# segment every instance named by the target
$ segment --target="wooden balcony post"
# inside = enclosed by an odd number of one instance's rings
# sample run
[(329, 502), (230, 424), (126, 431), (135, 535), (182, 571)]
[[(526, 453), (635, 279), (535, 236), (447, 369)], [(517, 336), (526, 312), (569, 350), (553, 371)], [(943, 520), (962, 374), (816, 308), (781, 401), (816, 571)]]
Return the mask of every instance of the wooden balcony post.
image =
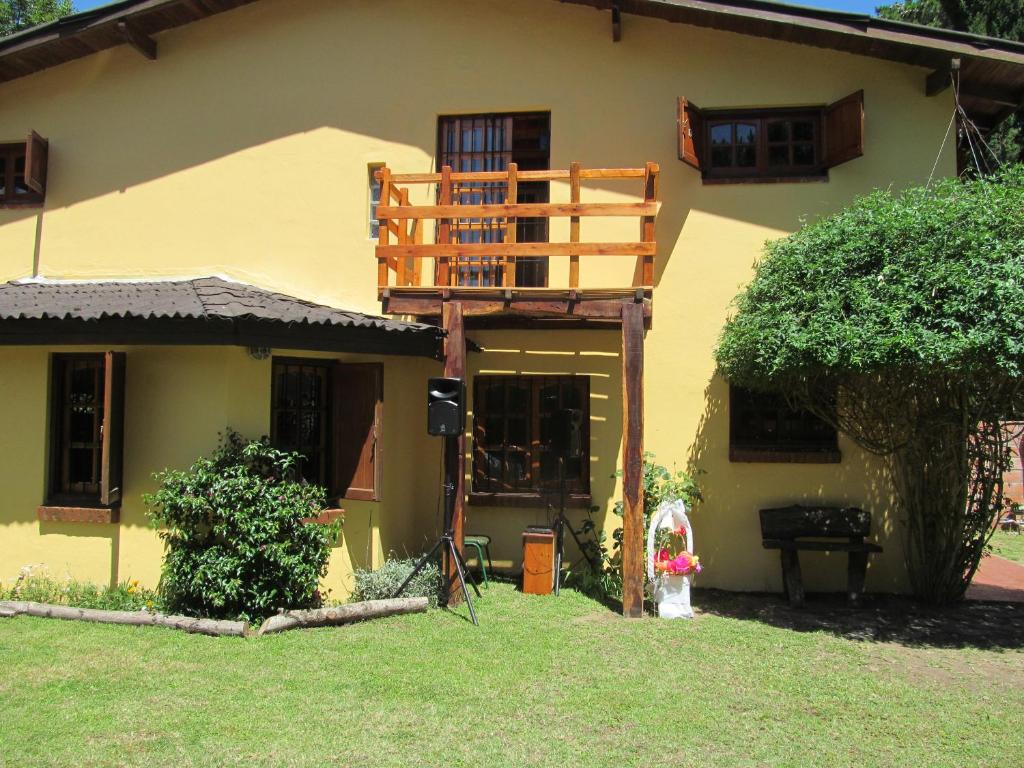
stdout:
[[(658, 196), (658, 187), (659, 167), (656, 163), (648, 162), (645, 169), (644, 186), (644, 203), (652, 203), (656, 201)], [(639, 265), (639, 286), (648, 287), (653, 287), (654, 277), (654, 256), (643, 256)], [(641, 221), (640, 241), (650, 243), (655, 242), (655, 216), (642, 216)]]
[[(573, 161), (570, 166), (570, 203), (575, 204), (580, 203), (580, 163)], [(569, 256), (569, 288), (579, 288), (579, 275), (580, 259), (578, 254)], [(571, 216), (570, 221), (570, 243), (580, 243), (580, 216)]]
[(644, 305), (638, 301), (622, 304), (622, 376), (623, 398), (623, 528), (622, 551), (623, 586), (623, 616), (630, 618), (642, 617), (643, 612), (644, 574), (644, 537), (643, 450), (644, 412), (643, 401), (644, 325)]
[[(386, 165), (378, 170), (380, 185), (380, 200), (383, 205), (390, 205), (391, 181), (391, 173)], [(387, 258), (378, 258), (378, 288), (384, 288), (388, 286), (389, 280)], [(378, 219), (379, 246), (383, 247), (389, 245), (389, 221), (386, 217)]]
[[(417, 224), (416, 220), (410, 220), (408, 221), (399, 221), (398, 240), (398, 245), (408, 245), (411, 241), (410, 232)], [(412, 284), (413, 266), (413, 258), (407, 257), (401, 261), (399, 284), (407, 286)], [(409, 207), (409, 192), (407, 188), (401, 188), (398, 190), (399, 196), (399, 205)]]
[[(442, 325), (447, 334), (444, 344), (445, 357), (444, 362), (444, 376), (465, 379), (466, 375), (466, 348), (464, 327), (463, 308), (461, 303), (445, 301), (442, 310)], [(460, 552), (464, 552), (465, 482), (465, 429), (453, 440), (446, 440), (454, 447), (445, 458), (445, 468), (446, 481), (453, 482), (455, 489), (454, 507), (452, 525), (456, 546)], [(445, 559), (446, 571), (450, 586), (449, 605), (454, 605), (461, 601), (462, 595), (457, 570), (448, 555)]]
[[(444, 166), (442, 170), (439, 191), (439, 206), (452, 206), (452, 191), (451, 166)], [(438, 260), (436, 285), (447, 286), (451, 285), (451, 276), (450, 261), (448, 255), (441, 255)], [(437, 232), (437, 244), (442, 245), (451, 244), (451, 221), (447, 218), (438, 219)]]
[[(517, 163), (512, 162), (508, 164), (508, 175), (506, 204), (518, 204), (518, 168)], [(514, 255), (508, 255), (505, 259), (503, 281), (504, 287), (514, 287), (516, 282), (516, 259)], [(505, 242), (514, 245), (517, 241), (517, 226), (518, 218), (510, 215), (506, 220), (506, 227)]]

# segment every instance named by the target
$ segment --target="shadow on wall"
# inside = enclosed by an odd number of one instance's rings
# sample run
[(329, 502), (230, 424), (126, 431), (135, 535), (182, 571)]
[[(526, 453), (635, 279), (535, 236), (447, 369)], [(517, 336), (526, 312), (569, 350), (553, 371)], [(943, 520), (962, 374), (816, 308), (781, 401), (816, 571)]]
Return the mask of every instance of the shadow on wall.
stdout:
[[(109, 550), (105, 558), (109, 559), (109, 586), (116, 586), (120, 581), (119, 565), (120, 561), (121, 529), (120, 524), (115, 524), (39, 521), (38, 526), (39, 533), (44, 541), (48, 537), (68, 538), (81, 540), (81, 549), (86, 547), (98, 553), (99, 548), (106, 549), (109, 542)], [(49, 575), (58, 579), (73, 576), (73, 569), (69, 568), (67, 573), (60, 572), (61, 564), (55, 561)], [(79, 549), (79, 544), (72, 543), (72, 548)]]
[[(728, 383), (716, 374), (705, 387), (705, 404), (687, 466), (703, 492), (704, 501), (696, 507), (694, 518), (695, 536), (705, 571), (699, 582), (703, 586), (744, 591), (782, 592), (781, 568), (777, 551), (763, 549), (758, 514), (759, 509), (797, 504), (861, 507), (872, 514), (872, 539), (884, 547), (884, 552), (870, 557), (867, 581), (868, 591), (903, 593), (907, 587), (902, 545), (903, 525), (894, 516), (887, 463), (883, 459), (864, 452), (840, 434), (841, 463), (835, 464), (749, 463), (729, 461)], [(809, 592), (835, 592), (845, 590), (847, 557), (844, 553), (800, 552), (805, 586)]]

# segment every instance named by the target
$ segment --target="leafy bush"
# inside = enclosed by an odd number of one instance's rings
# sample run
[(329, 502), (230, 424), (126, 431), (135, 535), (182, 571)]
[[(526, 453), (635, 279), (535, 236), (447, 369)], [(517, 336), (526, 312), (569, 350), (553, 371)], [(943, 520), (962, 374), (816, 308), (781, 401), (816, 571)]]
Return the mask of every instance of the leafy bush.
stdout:
[(22, 568), (18, 578), (8, 590), (0, 583), (0, 600), (10, 600), (27, 601), (94, 609), (134, 611), (143, 610), (156, 611), (161, 610), (161, 602), (156, 592), (140, 586), (137, 580), (123, 582), (114, 587), (72, 580), (61, 580), (50, 577), (44, 568), (26, 566)]
[(791, 402), (820, 416), (867, 450), (890, 458), (898, 501), (907, 517), (906, 556), (913, 592), (932, 603), (944, 603), (962, 597), (984, 551), (994, 514), (1002, 508), (1002, 475), (1007, 466), (1009, 436), (999, 422), (1024, 410), (1024, 169), (1020, 165), (993, 177), (965, 182), (952, 179), (902, 192), (878, 191), (861, 198), (837, 214), (813, 222), (791, 236), (769, 243), (752, 281), (736, 301), (736, 313), (725, 326), (717, 351), (718, 368), (732, 383), (753, 389), (782, 392)]
[(257, 621), (281, 609), (315, 608), (322, 603), (318, 585), (326, 570), (339, 525), (304, 524), (303, 519), (317, 515), (325, 506), (325, 489), (293, 480), (300, 455), (276, 450), (265, 439), (249, 442), (230, 430), (212, 456), (198, 459), (188, 470), (157, 473), (160, 490), (145, 497), (151, 520), (160, 527), (166, 550), (159, 590), (169, 610), (199, 617), (234, 618)]
[[(388, 558), (377, 570), (356, 570), (354, 575), (355, 583), (352, 600), (359, 601), (391, 598), (409, 575), (420, 557), (403, 559)], [(428, 562), (407, 587), (403, 590), (402, 597), (428, 597), (432, 607), (436, 607), (442, 598), (442, 583), (440, 570), (436, 562)]]
[[(567, 583), (582, 592), (602, 601), (622, 599), (622, 567), (621, 558), (623, 527), (613, 530), (611, 550), (607, 545), (607, 538), (604, 530), (598, 528), (591, 515), (583, 523), (577, 534), (582, 538), (584, 552), (591, 563), (600, 564), (598, 569), (591, 568), (584, 562), (569, 572)], [(646, 532), (653, 514), (663, 501), (679, 498), (684, 500), (689, 511), (694, 502), (703, 499), (694, 478), (682, 471), (672, 471), (657, 463), (653, 453), (645, 452), (642, 477), (644, 505), (643, 535), (646, 543)], [(621, 500), (614, 503), (613, 512), (620, 518), (623, 514), (623, 505)], [(622, 476), (620, 470), (615, 476)]]

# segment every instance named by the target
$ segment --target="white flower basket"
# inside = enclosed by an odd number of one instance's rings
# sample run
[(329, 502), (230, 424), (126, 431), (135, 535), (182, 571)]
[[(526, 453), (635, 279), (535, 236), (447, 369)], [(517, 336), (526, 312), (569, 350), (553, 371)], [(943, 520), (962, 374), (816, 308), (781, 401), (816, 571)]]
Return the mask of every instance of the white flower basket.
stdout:
[(677, 574), (656, 574), (654, 564), (654, 552), (657, 529), (675, 530), (682, 526), (686, 532), (686, 545), (688, 553), (693, 554), (693, 530), (687, 515), (684, 502), (680, 499), (662, 502), (652, 517), (648, 535), (647, 549), (648, 553), (648, 576), (653, 586), (653, 595), (658, 607), (659, 616), (666, 619), (679, 618), (692, 618), (694, 614), (690, 602), (690, 576)]

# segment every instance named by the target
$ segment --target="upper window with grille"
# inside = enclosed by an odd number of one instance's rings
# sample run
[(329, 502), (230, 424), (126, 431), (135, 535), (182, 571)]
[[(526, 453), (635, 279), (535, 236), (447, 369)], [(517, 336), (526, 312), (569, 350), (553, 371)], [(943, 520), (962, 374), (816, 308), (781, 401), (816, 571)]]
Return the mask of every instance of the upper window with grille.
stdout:
[(45, 198), (48, 157), (48, 142), (33, 131), (24, 142), (0, 144), (0, 207), (38, 206), (42, 204)]

